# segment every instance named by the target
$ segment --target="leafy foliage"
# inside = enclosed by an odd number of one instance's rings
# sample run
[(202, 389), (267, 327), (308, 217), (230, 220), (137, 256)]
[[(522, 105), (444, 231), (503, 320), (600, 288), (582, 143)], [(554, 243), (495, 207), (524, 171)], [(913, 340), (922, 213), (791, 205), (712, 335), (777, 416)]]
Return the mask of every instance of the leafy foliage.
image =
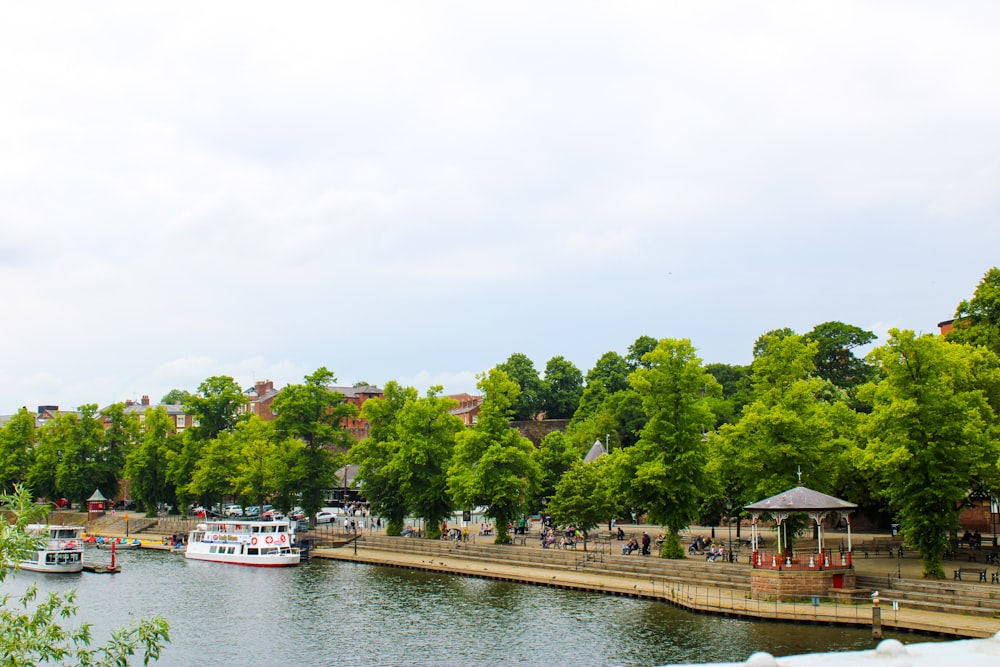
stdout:
[(922, 552), (924, 577), (943, 578), (941, 559), (948, 545), (948, 533), (957, 530), (959, 513), (971, 490), (996, 490), (1000, 484), (997, 462), (1000, 457), (1000, 433), (996, 422), (1000, 381), (1000, 359), (989, 350), (950, 343), (932, 335), (917, 337), (912, 332), (892, 329), (888, 343), (871, 354), (879, 364), (885, 379), (864, 388), (874, 408), (861, 428), (860, 465), (871, 472), (881, 495), (888, 500), (908, 540)]
[(972, 299), (961, 301), (956, 310), (953, 328), (947, 335), (949, 341), (972, 344), (982, 346), (1000, 355), (1000, 268), (994, 267), (987, 272), (977, 287)]
[[(74, 617), (78, 610), (74, 592), (52, 593), (39, 600), (36, 586), (32, 585), (21, 597), (14, 600), (9, 596), (0, 597), (0, 664), (11, 667), (32, 667), (39, 664), (72, 664), (99, 667), (119, 667), (129, 664), (132, 657), (140, 656), (144, 665), (157, 660), (169, 638), (169, 623), (161, 617), (150, 620), (141, 620), (115, 630), (107, 644), (91, 648), (93, 639), (89, 623), (69, 630), (62, 623)], [(19, 484), (11, 494), (1, 496), (13, 516), (13, 522), (0, 524), (0, 582), (5, 580), (11, 568), (9, 564), (23, 561), (39, 544), (25, 532), (26, 524), (44, 520), (45, 508), (33, 505), (30, 492)]]
[(707, 397), (721, 395), (721, 389), (712, 376), (706, 372), (688, 340), (662, 339), (654, 350), (643, 357), (644, 364), (630, 376), (630, 382), (640, 397), (649, 420), (635, 446), (625, 450), (624, 462), (631, 473), (626, 492), (634, 505), (646, 509), (652, 522), (664, 524), (674, 534), (686, 527), (696, 515), (706, 486), (704, 433), (712, 426), (714, 419)]
[(530, 498), (536, 493), (540, 473), (531, 441), (524, 438), (509, 423), (519, 391), (518, 385), (501, 370), (495, 369), (481, 377), (478, 385), (484, 396), (476, 426), (458, 433), (451, 465), (448, 472), (448, 489), (456, 504), (461, 507), (486, 506), (486, 514), (496, 522), (496, 543), (509, 542), (508, 525), (525, 509)]
[(563, 357), (557, 356), (549, 360), (546, 365), (545, 376), (542, 386), (541, 408), (547, 419), (568, 419), (572, 417), (578, 406), (583, 392), (583, 376), (581, 371), (574, 365)]
[(514, 353), (506, 361), (495, 368), (504, 372), (510, 380), (517, 384), (519, 390), (512, 406), (514, 420), (534, 420), (542, 409), (543, 391), (543, 384), (530, 358), (521, 353)]

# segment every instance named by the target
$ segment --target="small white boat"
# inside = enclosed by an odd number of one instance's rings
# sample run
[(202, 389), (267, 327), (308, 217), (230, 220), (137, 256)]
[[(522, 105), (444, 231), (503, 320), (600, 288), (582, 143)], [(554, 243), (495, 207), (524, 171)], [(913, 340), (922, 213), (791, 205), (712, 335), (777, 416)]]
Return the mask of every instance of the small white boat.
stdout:
[(138, 540), (118, 542), (111, 540), (105, 540), (107, 541), (99, 542), (101, 541), (95, 543), (96, 548), (103, 550), (111, 550), (113, 545), (116, 551), (136, 549), (140, 548), (141, 544)]
[(283, 567), (299, 565), (301, 556), (299, 548), (295, 546), (294, 523), (288, 520), (258, 521), (246, 521), (235, 518), (233, 519), (200, 523), (190, 533), (184, 556), (189, 559), (259, 567)]
[(83, 570), (83, 545), (82, 536), (85, 529), (83, 526), (72, 526), (41, 524), (30, 524), (25, 528), (29, 534), (43, 539), (44, 543), (34, 554), (33, 558), (20, 562), (20, 569), (39, 572), (60, 573), (77, 573)]

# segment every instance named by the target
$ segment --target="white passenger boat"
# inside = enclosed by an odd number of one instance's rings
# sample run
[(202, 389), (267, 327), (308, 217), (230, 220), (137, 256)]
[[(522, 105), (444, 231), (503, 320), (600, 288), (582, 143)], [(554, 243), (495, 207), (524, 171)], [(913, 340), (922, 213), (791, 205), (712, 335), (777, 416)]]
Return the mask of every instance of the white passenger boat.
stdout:
[(300, 552), (295, 543), (294, 523), (288, 520), (260, 521), (246, 521), (235, 518), (232, 519), (200, 523), (190, 533), (184, 557), (191, 559), (250, 566), (273, 567), (296, 566), (300, 561)]
[(29, 524), (26, 528), (28, 534), (42, 539), (44, 542), (31, 558), (20, 563), (20, 569), (40, 572), (59, 573), (77, 573), (83, 570), (83, 547), (82, 536), (85, 529), (83, 526), (72, 526), (41, 524)]

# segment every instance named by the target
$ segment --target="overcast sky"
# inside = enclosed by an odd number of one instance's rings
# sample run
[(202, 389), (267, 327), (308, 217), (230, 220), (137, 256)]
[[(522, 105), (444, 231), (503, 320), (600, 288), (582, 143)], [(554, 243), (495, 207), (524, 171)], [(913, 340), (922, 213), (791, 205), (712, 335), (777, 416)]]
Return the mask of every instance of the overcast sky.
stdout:
[(0, 415), (46, 403), (68, 408), (150, 396), (155, 404), (171, 388), (193, 390), (210, 375), (230, 375), (245, 388), (266, 378), (282, 387), (325, 365), (344, 383), (398, 381), (422, 390), (439, 383), (450, 393), (475, 390), (475, 376), (521, 351), (540, 369), (561, 354), (586, 372), (606, 350), (624, 352), (639, 335), (690, 339), (704, 361), (745, 364), (760, 333), (786, 326), (802, 333), (835, 319), (885, 335), (890, 326), (932, 333), (1000, 259), (1000, 5), (992, 2), (740, 2), (3, 3), (0, 18), (0, 273), (4, 288)]

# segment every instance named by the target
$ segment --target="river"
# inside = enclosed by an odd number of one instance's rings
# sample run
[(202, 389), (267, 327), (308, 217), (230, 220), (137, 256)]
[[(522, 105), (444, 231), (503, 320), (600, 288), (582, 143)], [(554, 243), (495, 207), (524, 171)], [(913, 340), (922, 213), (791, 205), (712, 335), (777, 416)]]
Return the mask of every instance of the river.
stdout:
[[(265, 569), (189, 561), (178, 555), (151, 549), (118, 553), (123, 572), (115, 575), (43, 575), (24, 571), (10, 577), (0, 590), (17, 593), (34, 581), (42, 591), (76, 589), (80, 611), (76, 621), (93, 623), (96, 642), (105, 642), (112, 628), (135, 619), (162, 615), (169, 620), (171, 641), (157, 664), (166, 666), (377, 665), (423, 665), (449, 667), (472, 665), (614, 665), (645, 666), (687, 662), (742, 661), (758, 649), (777, 655), (872, 648), (870, 630), (746, 621), (691, 613), (658, 602), (325, 560), (306, 561), (299, 568)], [(110, 553), (87, 549), (87, 560), (108, 560)], [(901, 635), (900, 640), (915, 641), (914, 635)]]

